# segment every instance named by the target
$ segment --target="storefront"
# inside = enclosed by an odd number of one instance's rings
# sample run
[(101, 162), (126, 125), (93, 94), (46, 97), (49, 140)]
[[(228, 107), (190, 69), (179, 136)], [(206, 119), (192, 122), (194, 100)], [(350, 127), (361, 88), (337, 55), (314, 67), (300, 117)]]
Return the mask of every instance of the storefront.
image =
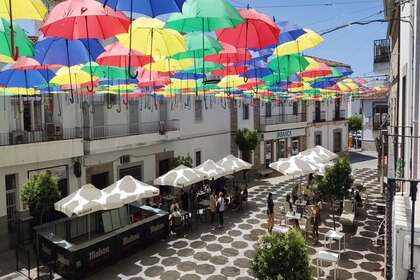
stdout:
[(28, 179), (32, 176), (43, 172), (47, 172), (51, 174), (53, 176), (57, 178), (58, 182), (58, 187), (60, 194), (60, 198), (64, 197), (68, 195), (68, 166), (66, 165), (60, 165), (62, 166), (57, 166), (46, 168), (33, 170), (29, 170), (28, 173)]
[(263, 150), (262, 152), (265, 166), (275, 161), (280, 158), (286, 158), (297, 154), (304, 149), (305, 145), (305, 128), (300, 128), (296, 129), (290, 129), (263, 133), (262, 136), (263, 145), (261, 145)]

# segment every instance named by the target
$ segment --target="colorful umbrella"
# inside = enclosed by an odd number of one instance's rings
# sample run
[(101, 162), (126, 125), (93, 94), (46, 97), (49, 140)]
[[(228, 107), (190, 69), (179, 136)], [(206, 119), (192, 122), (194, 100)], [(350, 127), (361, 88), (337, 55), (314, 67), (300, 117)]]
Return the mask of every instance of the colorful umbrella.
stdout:
[(252, 58), (251, 54), (247, 51), (243, 49), (238, 49), (235, 47), (229, 44), (225, 43), (221, 43), (223, 50), (216, 54), (213, 54), (205, 56), (205, 61), (213, 62), (215, 63), (222, 64), (226, 64), (237, 63), (248, 60)]
[(157, 60), (153, 63), (145, 65), (143, 68), (144, 68), (148, 71), (168, 72), (175, 71), (179, 71), (183, 70), (188, 69), (193, 66), (193, 62), (194, 63), (192, 59), (183, 59), (181, 60), (169, 59), (170, 58), (166, 59)]
[[(197, 32), (193, 32), (188, 34), (184, 36), (186, 43), (186, 51), (181, 53), (176, 54), (171, 57), (175, 59), (179, 59), (194, 58), (192, 59), (200, 58), (204, 56), (217, 53), (221, 51), (222, 47), (218, 41), (211, 36), (203, 34)], [(204, 37), (204, 49), (202, 44), (203, 42), (203, 35)]]
[(25, 33), (20, 27), (16, 26), (13, 31), (14, 42), (12, 42), (12, 34), (10, 29), (11, 23), (7, 20), (0, 18), (0, 54), (11, 58), (15, 60), (17, 59), (17, 55), (16, 57), (13, 50), (12, 43), (19, 51), (19, 55), (24, 56), (33, 56), (34, 52), (33, 46), (31, 42), (28, 38)]
[(19, 46), (15, 47), (15, 42), (14, 35), (15, 37), (15, 32), (13, 24), (13, 20), (36, 20), (43, 21), (44, 17), (47, 12), (47, 9), (41, 0), (0, 0), (0, 18), (9, 19), (10, 23), (10, 48), (13, 60), (17, 60), (19, 56)]
[(126, 11), (126, 12), (142, 14), (147, 16), (154, 17), (164, 14), (179, 12), (181, 12), (183, 4), (186, 0), (96, 0), (108, 6), (115, 10)]
[(288, 76), (289, 76), (296, 73), (306, 69), (306, 68), (309, 64), (308, 60), (303, 56), (294, 54), (293, 55), (277, 56), (270, 60), (268, 64), (269, 68), (279, 75), (279, 82), (281, 79), (281, 74)]
[[(105, 47), (105, 51), (97, 57), (96, 62), (101, 65), (111, 66), (118, 67), (124, 67), (128, 68), (129, 66), (136, 67), (140, 67), (153, 62), (153, 58), (149, 56), (144, 55), (137, 51), (132, 50), (130, 55), (129, 49), (125, 48), (119, 42), (115, 42)], [(129, 60), (131, 56), (131, 62)]]
[[(308, 29), (304, 29), (305, 33), (298, 36), (293, 40), (282, 43), (276, 48), (275, 52), (276, 56), (282, 56), (286, 55), (299, 53), (307, 49), (312, 48), (323, 42), (323, 38), (314, 31)], [(296, 33), (297, 36), (300, 33)]]

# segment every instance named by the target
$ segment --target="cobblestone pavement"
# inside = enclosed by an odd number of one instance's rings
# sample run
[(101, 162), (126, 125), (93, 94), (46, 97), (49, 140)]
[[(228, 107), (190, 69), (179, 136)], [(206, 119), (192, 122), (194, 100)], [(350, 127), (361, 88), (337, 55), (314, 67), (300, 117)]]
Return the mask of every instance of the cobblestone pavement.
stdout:
[[(248, 206), (244, 211), (238, 212), (228, 211), (225, 215), (226, 224), (223, 230), (212, 230), (208, 225), (203, 223), (190, 234), (184, 237), (153, 245), (92, 274), (88, 279), (127, 279), (196, 280), (203, 279), (212, 280), (235, 279), (241, 280), (255, 279), (250, 268), (250, 263), (254, 255), (257, 241), (261, 235), (266, 234), (266, 225), (265, 202), (267, 192), (272, 192), (276, 203), (284, 199), (285, 193), (291, 190), (293, 181), (284, 176), (260, 181), (250, 189)], [(355, 176), (364, 183), (369, 193), (369, 205), (365, 218), (356, 220), (357, 228), (355, 235), (346, 235), (346, 251), (340, 254), (338, 279), (383, 279), (381, 272), (384, 265), (383, 247), (373, 245), (379, 223), (374, 205), (375, 201), (382, 201), (376, 175), (376, 169), (361, 168), (354, 171)], [(308, 236), (308, 249), (311, 256), (312, 265), (316, 264), (314, 257), (319, 250), (325, 249), (323, 242), (323, 234), (333, 227), (332, 215), (326, 210), (322, 209), (322, 224), (320, 228), (320, 242), (316, 243)], [(321, 274), (332, 280), (332, 266), (322, 266)]]

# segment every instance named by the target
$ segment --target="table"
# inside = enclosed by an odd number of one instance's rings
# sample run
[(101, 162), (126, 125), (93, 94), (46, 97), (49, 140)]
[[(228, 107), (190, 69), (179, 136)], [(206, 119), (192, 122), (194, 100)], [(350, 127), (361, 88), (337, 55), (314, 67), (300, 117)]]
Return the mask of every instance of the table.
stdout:
[(319, 270), (320, 266), (319, 264), (321, 261), (321, 266), (323, 261), (327, 261), (332, 263), (335, 264), (334, 271), (334, 279), (336, 279), (337, 275), (337, 269), (339, 258), (339, 254), (327, 251), (321, 251), (316, 255), (317, 265), (317, 279), (319, 279)]
[(274, 226), (272, 230), (274, 232), (278, 233), (282, 233), (284, 234), (288, 232), (289, 231), (289, 227), (285, 226)]
[[(339, 251), (341, 251), (341, 240), (343, 240), (343, 244), (344, 250), (344, 252), (346, 248), (345, 241), (345, 234), (343, 233), (332, 230), (329, 230), (324, 236), (324, 244), (327, 248), (327, 245), (326, 240), (337, 240), (338, 242), (339, 247)], [(330, 250), (332, 246), (333, 245), (330, 245)]]

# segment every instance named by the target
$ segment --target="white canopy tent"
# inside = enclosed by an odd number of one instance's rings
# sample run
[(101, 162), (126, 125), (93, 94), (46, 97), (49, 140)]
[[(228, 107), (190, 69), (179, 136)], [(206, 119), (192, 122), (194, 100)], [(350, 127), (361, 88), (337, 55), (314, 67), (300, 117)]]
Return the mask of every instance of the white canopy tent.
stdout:
[(269, 167), (285, 175), (294, 176), (301, 176), (310, 174), (316, 172), (318, 169), (318, 167), (304, 160), (299, 157), (295, 156), (293, 156), (293, 157), (281, 159), (275, 162), (270, 164)]
[(191, 168), (187, 167), (183, 165), (179, 165), (179, 166), (154, 180), (154, 185), (167, 186), (171, 186), (181, 188), (197, 183), (205, 179), (205, 174)]
[(216, 180), (224, 176), (229, 175), (229, 172), (212, 160), (207, 160), (200, 165), (194, 168), (196, 170), (204, 174), (205, 175), (205, 179), (211, 179)]
[(306, 150), (299, 153), (299, 157), (302, 157), (314, 163), (327, 163), (338, 158), (338, 155), (321, 146), (316, 146), (314, 147)]
[(82, 216), (90, 214), (103, 209), (103, 205), (102, 203), (105, 199), (105, 194), (100, 190), (90, 184), (88, 184), (83, 186), (75, 192), (62, 199), (54, 204), (54, 208), (59, 211), (65, 214), (69, 217), (76, 216)]
[(140, 199), (153, 197), (159, 195), (159, 189), (153, 186), (144, 183), (136, 179), (131, 176), (126, 176), (101, 191), (105, 193), (104, 210), (114, 209), (119, 207), (115, 207), (115, 202), (120, 203), (120, 207), (127, 204), (140, 200)]
[(232, 155), (228, 155), (217, 162), (215, 162), (229, 173), (225, 174), (232, 174), (240, 171), (250, 169), (252, 168), (252, 164), (249, 163)]

